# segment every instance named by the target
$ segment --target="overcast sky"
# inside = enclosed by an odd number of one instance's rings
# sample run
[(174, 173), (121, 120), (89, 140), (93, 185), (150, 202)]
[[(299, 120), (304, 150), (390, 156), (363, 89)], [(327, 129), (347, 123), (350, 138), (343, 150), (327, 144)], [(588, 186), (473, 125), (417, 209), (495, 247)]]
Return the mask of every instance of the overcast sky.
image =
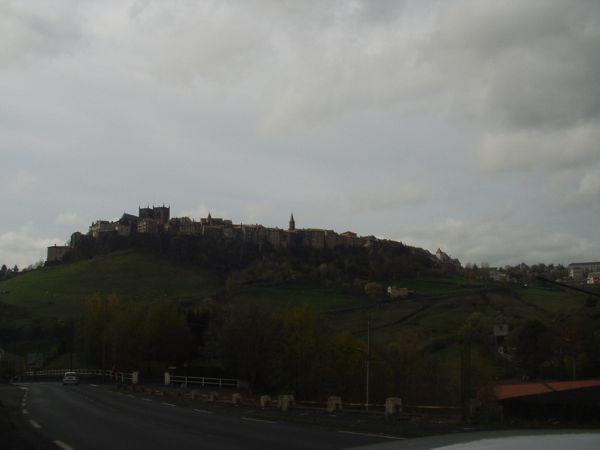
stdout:
[(600, 260), (600, 1), (390, 1), (276, 0), (162, 1), (0, 0), (0, 263), (26, 265), (45, 257), (45, 246), (66, 241), (74, 230), (86, 230), (92, 220), (117, 217), (125, 211), (136, 213), (138, 205), (170, 203), (173, 215), (222, 216), (238, 221), (285, 227), (292, 210), (298, 227), (324, 227), (394, 239), (435, 251), (438, 246), (464, 262), (499, 264)]

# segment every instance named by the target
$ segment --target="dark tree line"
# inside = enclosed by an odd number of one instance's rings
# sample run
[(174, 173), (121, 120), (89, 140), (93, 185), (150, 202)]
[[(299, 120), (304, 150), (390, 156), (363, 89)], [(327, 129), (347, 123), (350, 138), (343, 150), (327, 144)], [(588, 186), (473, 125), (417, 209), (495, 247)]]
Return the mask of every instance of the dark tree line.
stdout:
[(4, 263), (0, 268), (0, 281), (8, 279), (20, 273), (19, 268), (16, 264), (12, 268), (8, 268)]

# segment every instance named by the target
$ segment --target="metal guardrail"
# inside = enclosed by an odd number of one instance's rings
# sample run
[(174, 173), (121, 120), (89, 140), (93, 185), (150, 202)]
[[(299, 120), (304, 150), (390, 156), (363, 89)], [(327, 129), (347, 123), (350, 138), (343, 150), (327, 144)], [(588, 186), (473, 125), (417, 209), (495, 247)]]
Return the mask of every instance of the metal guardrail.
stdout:
[(238, 388), (242, 387), (243, 382), (237, 379), (230, 379), (216, 378), (204, 377), (182, 376), (170, 375), (165, 377), (165, 383), (166, 385), (178, 383), (186, 386), (189, 385), (198, 385), (203, 387), (207, 386), (218, 387), (220, 388), (225, 387), (234, 387)]
[(62, 377), (67, 372), (74, 372), (78, 375), (90, 376), (100, 376), (108, 378), (110, 380), (125, 382), (127, 381), (137, 385), (139, 372), (124, 372), (108, 370), (94, 369), (49, 369), (51, 370), (29, 371), (24, 372), (25, 376), (36, 378), (37, 377), (58, 376)]

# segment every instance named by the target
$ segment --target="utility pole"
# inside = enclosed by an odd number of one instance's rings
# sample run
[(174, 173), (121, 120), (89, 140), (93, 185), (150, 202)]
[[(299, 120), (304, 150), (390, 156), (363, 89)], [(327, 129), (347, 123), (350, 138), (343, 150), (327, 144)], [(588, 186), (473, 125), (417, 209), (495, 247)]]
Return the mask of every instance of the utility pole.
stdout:
[(463, 411), (463, 420), (469, 421), (471, 414), (470, 410), (471, 390), (471, 336), (469, 335), (464, 337), (463, 348), (461, 355), (461, 392)]
[(102, 337), (101, 335), (102, 341), (102, 370), (103, 378), (106, 370), (105, 362), (106, 364), (106, 341), (107, 311), (107, 299), (102, 297), (103, 311), (103, 324)]
[(16, 376), (17, 372), (17, 344), (16, 337), (15, 340), (13, 342), (13, 376)]
[(366, 373), (366, 402), (365, 407), (367, 412), (369, 410), (370, 396), (370, 386), (371, 352), (371, 319), (370, 314), (368, 318), (367, 331), (367, 350)]

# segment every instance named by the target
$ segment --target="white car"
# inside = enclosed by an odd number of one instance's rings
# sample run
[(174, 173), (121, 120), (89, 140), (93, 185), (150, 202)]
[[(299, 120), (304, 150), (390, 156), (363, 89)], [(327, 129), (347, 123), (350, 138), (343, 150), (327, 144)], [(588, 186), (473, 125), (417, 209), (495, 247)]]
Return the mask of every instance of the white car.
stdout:
[(74, 372), (66, 372), (64, 375), (62, 382), (63, 385), (70, 384), (75, 384), (75, 385), (79, 384), (79, 379), (76, 373)]

